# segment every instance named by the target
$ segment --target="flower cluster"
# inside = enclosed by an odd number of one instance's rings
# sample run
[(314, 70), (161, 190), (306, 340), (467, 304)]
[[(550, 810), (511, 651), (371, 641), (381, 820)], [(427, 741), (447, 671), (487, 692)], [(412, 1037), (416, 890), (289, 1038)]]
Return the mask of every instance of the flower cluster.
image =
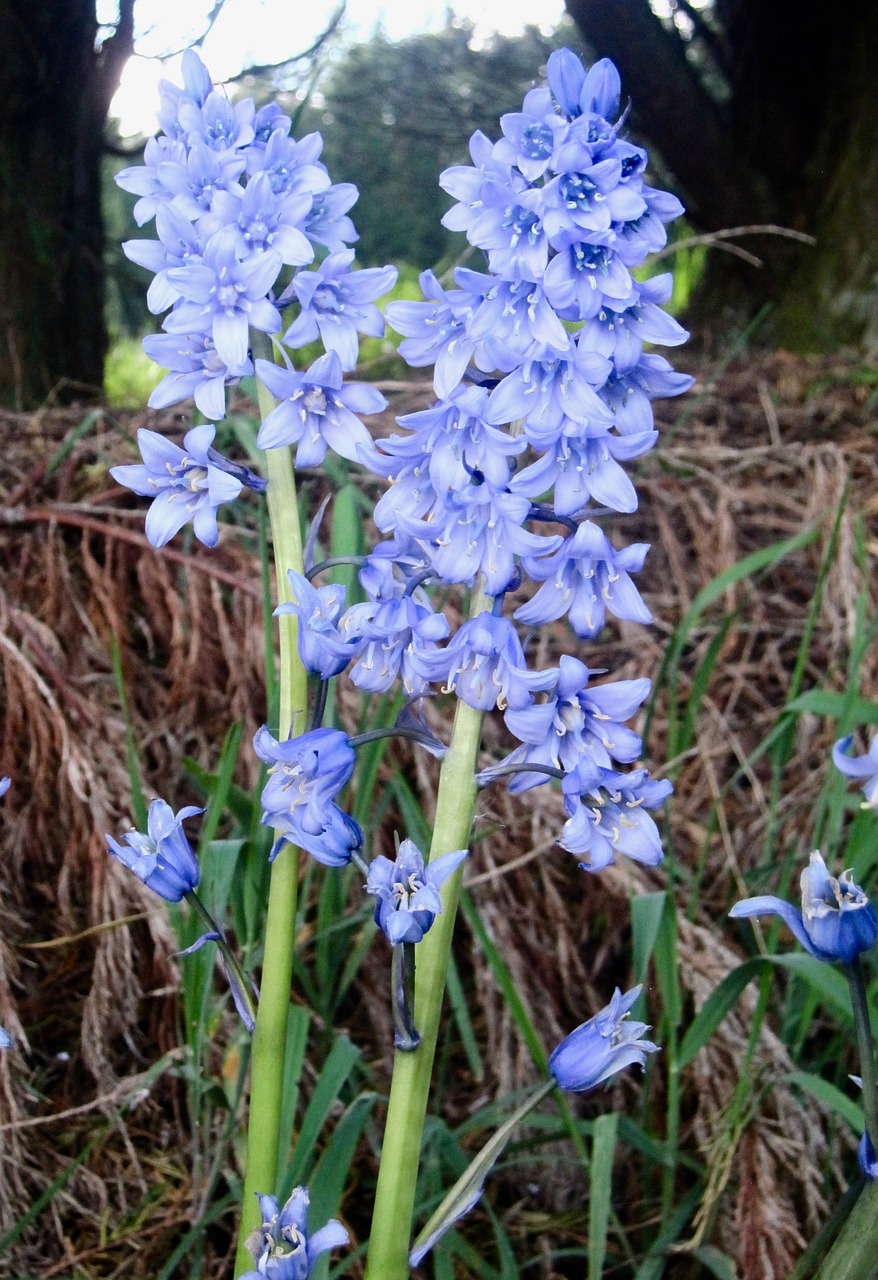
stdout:
[[(379, 411), (387, 402), (374, 387), (343, 384), (343, 372), (355, 368), (359, 334), (382, 336), (385, 324), (375, 302), (396, 279), (395, 267), (354, 271), (351, 244), (358, 237), (348, 213), (358, 194), (353, 184), (333, 184), (321, 160), (322, 138), (317, 132), (295, 141), (290, 135), (291, 121), (275, 103), (257, 111), (251, 98), (234, 104), (212, 81), (195, 51), (183, 54), (183, 88), (161, 81), (160, 133), (147, 142), (143, 164), (121, 170), (116, 181), (138, 197), (133, 213), (139, 226), (154, 221), (157, 239), (133, 239), (122, 246), (128, 258), (154, 273), (146, 298), (153, 314), (166, 312), (162, 332), (143, 339), (145, 352), (168, 372), (149, 397), (150, 407), (162, 408), (192, 397), (203, 416), (217, 421), (225, 416), (226, 388), (255, 372), (281, 402), (263, 424), (258, 443), (264, 449), (298, 443), (297, 465), (319, 465), (329, 447), (355, 462), (371, 440), (356, 414)], [(186, 454), (149, 432), (138, 433), (144, 465), (114, 468), (116, 478), (139, 494), (156, 498), (146, 529), (151, 542), (160, 547), (191, 517), (200, 540), (215, 544), (217, 504), (237, 496), (243, 484), (261, 487), (255, 476), (208, 451), (211, 437), (203, 427), (186, 439)], [(251, 355), (251, 328), (296, 348), (319, 338), (327, 351), (304, 374)], [(298, 312), (290, 325), (282, 313), (291, 306)]]

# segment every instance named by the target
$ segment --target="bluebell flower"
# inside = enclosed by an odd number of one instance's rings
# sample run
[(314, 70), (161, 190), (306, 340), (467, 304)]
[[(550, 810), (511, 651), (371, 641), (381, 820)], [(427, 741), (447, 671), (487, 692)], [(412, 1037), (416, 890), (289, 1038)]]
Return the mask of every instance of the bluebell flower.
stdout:
[(240, 181), (245, 168), (245, 157), (233, 153), (222, 155), (216, 153), (202, 143), (196, 142), (190, 148), (180, 143), (174, 145), (180, 149), (163, 159), (157, 170), (160, 183), (170, 195), (174, 206), (180, 213), (194, 221), (209, 211), (215, 194), (223, 190), (239, 195), (244, 191)]
[(344, 370), (354, 370), (358, 357), (358, 333), (381, 338), (385, 332), (384, 319), (374, 301), (392, 287), (397, 277), (397, 269), (392, 266), (355, 271), (350, 270), (355, 253), (348, 249), (328, 255), (316, 270), (297, 273), (290, 285), (301, 305), (300, 314), (283, 336), (283, 341), (294, 349), (321, 338), (326, 351), (336, 351)]
[(380, 528), (391, 528), (399, 508), (411, 516), (423, 516), (447, 495), (465, 490), (476, 473), (501, 490), (505, 490), (510, 474), (510, 459), (526, 450), (527, 440), (512, 436), (485, 420), (489, 407), (488, 391), (483, 387), (470, 384), (455, 387), (447, 399), (428, 409), (400, 416), (397, 423), (415, 434), (405, 437), (395, 434), (380, 441), (381, 455), (371, 461), (371, 470), (393, 478), (393, 487), (382, 496), (376, 506), (375, 518)]
[(0, 1049), (7, 1049), (13, 1047), (14, 1043), (11, 1036), (0, 1026)]
[(149, 804), (147, 834), (133, 829), (124, 836), (124, 845), (107, 835), (109, 852), (133, 872), (145, 885), (167, 901), (178, 902), (184, 895), (198, 887), (199, 869), (197, 860), (182, 829), (182, 820), (203, 812), (202, 808), (191, 806), (184, 807), (175, 814), (168, 804), (159, 798)]
[(688, 390), (694, 384), (691, 376), (674, 371), (668, 361), (654, 353), (645, 353), (633, 368), (614, 372), (600, 390), (601, 397), (614, 412), (616, 429), (625, 437), (637, 437), (652, 431), (654, 423), (651, 401), (656, 398), (676, 396)]
[(542, 284), (520, 279), (510, 281), (489, 276), (461, 267), (455, 273), (455, 279), (462, 289), (472, 294), (476, 304), (467, 326), (468, 337), (479, 345), (481, 357), (477, 362), (479, 368), (510, 372), (526, 360), (548, 360), (572, 350), (573, 343), (552, 305)]
[(275, 615), (294, 614), (298, 619), (298, 653), (306, 670), (325, 680), (342, 673), (363, 647), (363, 640), (354, 632), (343, 636), (338, 625), (344, 608), (346, 592), (344, 586), (332, 585), (316, 588), (301, 574), (289, 569), (287, 575), (294, 598), (291, 602), (281, 604), (274, 611)]
[(497, 424), (522, 420), (526, 428), (526, 438), (537, 449), (547, 449), (564, 434), (572, 431), (577, 436), (585, 436), (592, 432), (603, 432), (613, 424), (613, 414), (596, 392), (614, 371), (609, 359), (578, 344), (567, 353), (549, 360), (527, 360), (501, 380), (491, 394), (487, 414), (488, 421)]
[(509, 489), (534, 499), (554, 488), (552, 504), (558, 516), (574, 517), (593, 501), (612, 510), (629, 513), (637, 509), (637, 493), (629, 477), (618, 463), (641, 456), (651, 448), (657, 438), (657, 431), (646, 431), (635, 434), (617, 435), (605, 428), (595, 427), (593, 433), (581, 439), (575, 434), (575, 423), (570, 423), (570, 434), (565, 430), (540, 458), (517, 473), (510, 481)]
[(729, 913), (733, 919), (767, 914), (779, 916), (806, 950), (817, 959), (850, 963), (862, 952), (871, 948), (878, 938), (878, 914), (864, 891), (853, 882), (850, 871), (844, 871), (837, 879), (829, 875), (820, 851), (814, 851), (801, 877), (802, 909), (798, 910), (791, 904), (773, 895), (757, 896), (735, 904)]
[(352, 852), (362, 847), (363, 839), (359, 826), (334, 803), (334, 798), (351, 778), (356, 758), (348, 736), (339, 730), (319, 728), (292, 739), (277, 741), (264, 725), (254, 737), (255, 754), (269, 766), (269, 777), (262, 794), (263, 824), (274, 827), (279, 833), (271, 854), (272, 861), (286, 842), (302, 848), (327, 866), (341, 866), (349, 863)]
[(11, 784), (11, 779), (9, 776), (0, 777), (0, 797), (6, 794)]
[(231, 230), (236, 256), (242, 260), (250, 254), (270, 250), (279, 255), (282, 262), (291, 266), (299, 266), (312, 262), (314, 255), (313, 247), (303, 228), (312, 203), (312, 195), (307, 191), (279, 194), (272, 191), (268, 176), (261, 171), (253, 175), (241, 196), (224, 191), (216, 192), (209, 213), (198, 219), (198, 232), (207, 240), (219, 232)]
[(186, 95), (181, 100), (176, 114), (181, 133), (189, 147), (199, 142), (222, 158), (234, 154), (252, 143), (255, 135), (253, 125), (255, 106), (252, 98), (241, 99), (234, 104), (224, 93), (212, 89), (201, 104)]
[[(590, 686), (591, 673), (586, 665), (570, 655), (560, 657), (555, 683), (546, 702), (517, 710), (511, 708), (504, 714), (507, 727), (523, 744), (497, 766), (534, 763), (572, 772), (584, 755), (592, 764), (611, 771), (613, 762), (630, 763), (640, 755), (641, 737), (622, 723), (631, 718), (649, 693), (649, 679), (615, 681)], [(523, 792), (545, 781), (545, 774), (523, 772), (513, 776), (509, 784), (510, 792)], [(493, 771), (489, 768), (481, 776), (489, 779)]]
[(330, 351), (315, 361), (305, 373), (282, 368), (262, 358), (256, 361), (257, 374), (280, 403), (264, 420), (258, 433), (257, 444), (265, 450), (296, 443), (296, 467), (318, 466), (323, 460), (328, 448), (351, 461), (361, 462), (374, 451), (371, 437), (357, 415), (380, 412), (387, 404), (385, 397), (369, 384), (344, 384), (341, 361), (335, 352)]
[(236, 255), (235, 233), (230, 227), (213, 235), (205, 249), (203, 263), (168, 269), (167, 277), (170, 284), (177, 288), (183, 300), (167, 317), (163, 326), (168, 333), (210, 333), (220, 358), (232, 369), (239, 368), (248, 357), (250, 325), (267, 333), (277, 332), (282, 325), (280, 314), (267, 296), (282, 266), (281, 256), (272, 249), (253, 254), (240, 261)]
[(847, 754), (853, 739), (851, 735), (836, 741), (832, 751), (833, 764), (845, 775), (862, 781), (862, 791), (865, 799), (861, 807), (871, 809), (878, 808), (878, 735), (872, 738), (867, 752), (863, 756), (853, 757)]
[(289, 137), (287, 129), (282, 127), (274, 130), (263, 148), (251, 148), (246, 155), (247, 170), (251, 175), (260, 172), (267, 175), (271, 189), (276, 195), (288, 195), (295, 192), (306, 191), (316, 199), (328, 190), (331, 184), (326, 168), (319, 160), (323, 145), (322, 136), (316, 131), (298, 140)]
[(431, 565), (438, 576), (449, 583), (471, 583), (479, 573), (483, 574), (485, 593), (494, 596), (506, 590), (515, 573), (515, 557), (556, 550), (562, 540), (557, 536), (546, 538), (534, 534), (522, 527), (530, 512), (530, 502), (520, 495), (492, 484), (479, 472), (474, 472), (466, 487), (440, 496), (423, 520), (402, 512), (397, 513), (396, 526), (416, 539), (428, 542), (431, 547)]
[[(112, 467), (111, 474), (118, 482), (138, 494), (153, 499), (146, 518), (146, 535), (155, 548), (163, 547), (188, 521), (192, 520), (196, 537), (206, 545), (215, 546), (218, 540), (217, 509), (223, 503), (237, 498), (250, 474), (243, 468), (230, 467), (210, 449), (216, 430), (209, 424), (188, 431), (182, 448), (158, 434), (145, 429), (139, 429), (136, 436), (144, 463)], [(254, 487), (261, 487), (254, 476)]]
[(605, 298), (601, 309), (585, 323), (577, 341), (581, 345), (610, 359), (617, 374), (622, 374), (636, 366), (641, 359), (643, 341), (660, 345), (676, 345), (688, 340), (688, 332), (657, 305), (671, 297), (672, 274), (666, 273), (638, 284), (633, 294), (625, 299)]
[(358, 241), (359, 237), (352, 221), (347, 215), (347, 211), (357, 201), (359, 193), (355, 185), (350, 183), (331, 184), (314, 195), (311, 209), (305, 220), (305, 233), (311, 241), (324, 247), (330, 252), (342, 251), (348, 244)]
[(600, 766), (590, 757), (582, 755), (561, 783), (565, 807), (568, 817), (557, 842), (561, 848), (580, 857), (580, 867), (594, 873), (611, 864), (617, 852), (645, 865), (658, 865), (664, 858), (658, 826), (646, 810), (659, 808), (673, 789), (668, 780), (652, 780), (644, 768), (624, 774)]
[(494, 145), (491, 156), (501, 162), (515, 167), (531, 182), (544, 175), (552, 160), (557, 148), (563, 141), (568, 131), (568, 124), (554, 111), (551, 92), (546, 88), (535, 88), (528, 92), (524, 100), (521, 112), (507, 113), (500, 117), (500, 124), (504, 137)]
[(419, 665), (419, 658), (437, 650), (436, 641), (446, 638), (449, 628), (445, 615), (434, 611), (428, 596), (420, 588), (409, 592), (406, 578), (395, 575), (391, 561), (373, 555), (360, 571), (360, 582), (371, 598), (350, 608), (339, 623), (342, 633), (358, 637), (358, 656), (350, 672), (351, 681), (363, 690), (374, 693), (387, 691), (398, 676), (407, 695), (422, 693), (430, 681)]
[[(610, 245), (597, 243), (595, 235), (588, 243), (576, 241), (561, 249), (552, 259), (545, 272), (544, 283), (546, 297), (563, 319), (584, 320), (596, 315), (608, 300), (620, 300), (631, 296), (634, 284), (628, 269)], [(611, 232), (605, 232), (606, 241), (612, 240)]]
[(253, 375), (253, 365), (249, 357), (239, 366), (231, 368), (221, 359), (209, 333), (151, 334), (143, 338), (143, 350), (158, 366), (171, 371), (156, 385), (147, 402), (151, 408), (163, 408), (192, 397), (201, 413), (213, 420), (224, 419), (226, 412), (225, 387), (237, 384), (243, 376)]
[(366, 890), (376, 897), (375, 921), (392, 944), (420, 942), (442, 909), (439, 891), (442, 885), (468, 854), (466, 849), (456, 850), (435, 858), (425, 865), (423, 856), (413, 841), (406, 839), (401, 842), (394, 862), (379, 854), (369, 865)]
[(254, 1258), (256, 1269), (242, 1274), (241, 1280), (308, 1280), (317, 1258), (326, 1251), (348, 1243), (349, 1237), (344, 1227), (336, 1219), (331, 1219), (315, 1233), (309, 1233), (307, 1220), (310, 1193), (302, 1186), (295, 1188), (282, 1208), (274, 1196), (259, 1194), (258, 1198), (262, 1217), (261, 1227), (247, 1240), (247, 1246)]
[(557, 679), (557, 671), (533, 672), (529, 670), (516, 629), (509, 620), (486, 611), (464, 622), (446, 649), (419, 656), (416, 664), (432, 682), (444, 681), (444, 692), (455, 692), (462, 701), (477, 710), (488, 711), (496, 707), (521, 710), (532, 703), (534, 693), (553, 687)]
[(607, 609), (617, 618), (646, 623), (651, 622), (651, 615), (629, 575), (642, 569), (649, 544), (632, 544), (617, 552), (600, 528), (588, 520), (583, 522), (555, 553), (538, 558), (527, 557), (523, 565), (531, 578), (542, 583), (535, 595), (515, 611), (514, 618), (529, 626), (542, 626), (567, 614), (574, 633), (583, 638), (595, 638), (603, 628)]
[(643, 989), (638, 985), (623, 996), (617, 987), (609, 1005), (570, 1034), (550, 1055), (548, 1069), (560, 1088), (572, 1091), (584, 1091), (596, 1087), (631, 1064), (645, 1065), (646, 1054), (657, 1051), (658, 1046), (642, 1037), (649, 1028), (646, 1024), (626, 1021), (627, 1016)]
[(462, 289), (445, 291), (432, 271), (424, 271), (418, 279), (425, 301), (392, 301), (385, 308), (386, 321), (399, 333), (405, 335), (397, 350), (412, 368), (434, 365), (433, 385), (437, 396), (446, 399), (459, 383), (470, 361), (477, 351), (477, 343), (468, 335), (467, 326), (478, 299), (473, 293)]

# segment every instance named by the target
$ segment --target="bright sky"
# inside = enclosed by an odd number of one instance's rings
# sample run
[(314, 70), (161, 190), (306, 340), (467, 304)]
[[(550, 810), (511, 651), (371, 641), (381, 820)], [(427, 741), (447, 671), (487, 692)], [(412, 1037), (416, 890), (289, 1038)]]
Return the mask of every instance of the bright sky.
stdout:
[[(324, 27), (335, 6), (332, 0), (318, 0), (310, 5), (292, 0), (227, 0), (219, 17), (202, 44), (202, 55), (216, 83), (232, 77), (249, 65), (277, 62), (306, 48)], [(119, 119), (123, 134), (150, 133), (154, 127), (157, 81), (161, 76), (178, 79), (178, 57), (158, 62), (164, 55), (198, 38), (205, 27), (205, 16), (212, 7), (211, 0), (138, 0), (135, 10), (137, 55), (128, 62), (110, 112)], [(565, 9), (561, 0), (508, 0), (429, 0), (347, 0), (345, 27), (351, 40), (366, 40), (379, 24), (391, 39), (443, 27), (447, 7), (476, 23), (478, 38), (496, 30), (513, 36), (535, 21), (534, 8), (539, 7), (539, 25), (548, 31), (557, 25)], [(117, 9), (113, 0), (98, 0), (98, 20), (112, 21)]]

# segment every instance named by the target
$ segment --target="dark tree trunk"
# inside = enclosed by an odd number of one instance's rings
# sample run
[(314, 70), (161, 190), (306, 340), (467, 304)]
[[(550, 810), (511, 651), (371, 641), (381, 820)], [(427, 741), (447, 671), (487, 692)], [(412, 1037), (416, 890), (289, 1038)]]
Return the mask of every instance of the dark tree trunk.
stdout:
[(125, 58), (131, 52), (133, 0), (124, 0), (116, 33), (96, 49), (98, 33), (93, 0), (54, 0), (49, 4), (34, 4), (26, 0), (0, 0), (0, 81), (5, 95), (0, 120), (0, 289), (0, 402), (22, 408), (40, 404), (50, 393), (65, 399), (100, 391), (107, 337), (103, 313), (103, 239), (100, 171), (105, 117)]
[(715, 0), (712, 10), (699, 11), (677, 0), (678, 27), (665, 26), (652, 12), (647, 0), (565, 0), (592, 54), (611, 57), (620, 68), (624, 89), (634, 98), (633, 125), (654, 145), (672, 175), (695, 229), (706, 232), (767, 223), (816, 236), (816, 248), (767, 234), (737, 241), (764, 261), (762, 271), (714, 248), (696, 304), (697, 318), (720, 327), (771, 304), (772, 339), (801, 347), (826, 347), (849, 341), (878, 345), (878, 177), (874, 133), (878, 109), (878, 6), (871, 0), (851, 0), (838, 15), (797, 0)]

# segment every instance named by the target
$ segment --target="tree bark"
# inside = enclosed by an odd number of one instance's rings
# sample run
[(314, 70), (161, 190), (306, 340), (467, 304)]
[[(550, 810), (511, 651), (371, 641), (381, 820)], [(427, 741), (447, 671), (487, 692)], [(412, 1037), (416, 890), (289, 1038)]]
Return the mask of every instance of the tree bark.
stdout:
[(117, 31), (97, 48), (98, 30), (93, 0), (53, 0), (52, 4), (33, 4), (25, 0), (0, 0), (0, 81), (4, 88), (4, 104), (0, 119), (0, 295), (0, 401), (19, 409), (38, 405), (51, 395), (64, 400), (100, 392), (107, 337), (103, 312), (103, 240), (100, 172), (105, 116), (123, 64), (133, 45), (133, 0), (122, 0)]
[[(874, 122), (878, 113), (878, 81), (873, 73), (878, 50), (878, 7), (869, 0), (848, 0), (842, 21), (798, 0), (714, 0), (708, 29), (700, 12), (689, 39), (656, 18), (646, 0), (565, 0), (592, 53), (614, 59), (635, 105), (634, 125), (658, 150), (697, 230), (709, 232), (736, 226), (770, 223), (816, 236), (816, 248), (768, 235), (740, 242), (764, 261), (761, 271), (714, 249), (694, 305), (694, 321), (724, 327), (747, 319), (768, 302), (772, 314), (764, 332), (767, 339), (801, 348), (822, 348), (849, 342), (878, 346), (878, 239), (874, 234), (878, 197), (878, 165), (875, 161)], [(685, 0), (677, 0), (683, 26), (689, 20)]]

